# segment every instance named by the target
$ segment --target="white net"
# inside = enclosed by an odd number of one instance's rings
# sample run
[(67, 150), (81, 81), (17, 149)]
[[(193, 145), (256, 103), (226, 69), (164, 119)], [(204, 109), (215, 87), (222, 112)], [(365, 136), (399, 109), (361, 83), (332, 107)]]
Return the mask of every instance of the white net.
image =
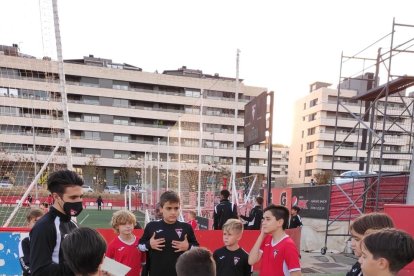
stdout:
[[(53, 30), (51, 1), (41, 0), (39, 4), (40, 10), (40, 19), (42, 27), (43, 60), (36, 60), (31, 56), (21, 53), (18, 45), (0, 46), (1, 61), (0, 70), (0, 205), (0, 226), (24, 226), (26, 214), (30, 208), (37, 207), (43, 202), (49, 202), (46, 184), (47, 175), (51, 172), (65, 167), (64, 147), (58, 147), (56, 153), (51, 154), (63, 137), (63, 131), (61, 97), (57, 85), (59, 77), (56, 71), (56, 63), (51, 60), (56, 58), (55, 51)], [(41, 173), (41, 168), (48, 159), (49, 163)], [(33, 183), (37, 174), (38, 182)]]

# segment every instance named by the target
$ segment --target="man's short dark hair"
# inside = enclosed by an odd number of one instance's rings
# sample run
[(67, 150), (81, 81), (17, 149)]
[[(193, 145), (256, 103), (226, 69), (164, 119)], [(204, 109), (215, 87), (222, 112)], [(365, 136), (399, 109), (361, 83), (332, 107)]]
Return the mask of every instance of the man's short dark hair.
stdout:
[(172, 191), (167, 191), (162, 194), (161, 194), (160, 198), (160, 202), (159, 203), (161, 208), (163, 207), (166, 202), (175, 203), (180, 203), (180, 198), (176, 192)]
[(56, 193), (60, 195), (64, 194), (66, 187), (77, 186), (82, 186), (84, 183), (83, 179), (79, 176), (73, 171), (67, 170), (62, 170), (54, 172), (53, 173), (49, 175), (47, 182), (48, 190), (52, 193)]
[(283, 219), (284, 221), (282, 227), (284, 231), (288, 226), (289, 220), (289, 210), (285, 207), (281, 205), (277, 205), (271, 204), (263, 210), (264, 213), (269, 210), (276, 219), (277, 220)]
[(301, 208), (296, 205), (291, 208), (296, 211), (298, 213), (299, 213), (301, 209), (299, 209)]
[(176, 264), (176, 268), (177, 276), (216, 276), (216, 265), (211, 253), (208, 249), (204, 248), (196, 247), (187, 251), (181, 255), (178, 259)]
[(221, 197), (222, 195), (224, 199), (228, 199), (230, 195), (230, 192), (229, 191), (225, 189), (226, 190), (221, 190), (220, 195), (221, 193)]
[(256, 202), (260, 205), (262, 206), (264, 201), (263, 197), (259, 196), (256, 197)]
[(372, 254), (374, 259), (384, 258), (388, 261), (389, 265), (389, 269), (391, 273), (396, 273), (409, 263), (414, 260), (414, 239), (407, 233), (401, 230), (393, 229), (384, 229), (379, 231), (371, 233), (364, 237), (363, 242), (363, 246)]
[(62, 250), (65, 261), (73, 273), (83, 275), (93, 274), (97, 272), (102, 261), (107, 247), (104, 238), (94, 229), (85, 227), (76, 229), (64, 238), (62, 244)]

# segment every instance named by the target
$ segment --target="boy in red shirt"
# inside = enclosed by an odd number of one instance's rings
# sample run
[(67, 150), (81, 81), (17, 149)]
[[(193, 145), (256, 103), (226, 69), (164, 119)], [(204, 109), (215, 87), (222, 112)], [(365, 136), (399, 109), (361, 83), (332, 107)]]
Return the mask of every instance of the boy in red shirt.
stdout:
[(260, 276), (282, 275), (287, 276), (301, 276), (301, 271), (298, 251), (294, 242), (284, 231), (287, 227), (289, 222), (289, 211), (286, 207), (272, 204), (265, 208), (264, 212), (261, 232), (256, 242), (250, 252), (248, 261), (250, 265), (253, 265), (261, 259)]
[(138, 240), (133, 233), (134, 226), (136, 225), (136, 218), (134, 214), (127, 210), (119, 210), (113, 214), (111, 224), (115, 231), (119, 236), (114, 239), (108, 246), (106, 256), (119, 262), (131, 268), (131, 270), (125, 275), (129, 276), (133, 276), (140, 275), (140, 273), (142, 266), (145, 262), (146, 258), (144, 253), (138, 250)]

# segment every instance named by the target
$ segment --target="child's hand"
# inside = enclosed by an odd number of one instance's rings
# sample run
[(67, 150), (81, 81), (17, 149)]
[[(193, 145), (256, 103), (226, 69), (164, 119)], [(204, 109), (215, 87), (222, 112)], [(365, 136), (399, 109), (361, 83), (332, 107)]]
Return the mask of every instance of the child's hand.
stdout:
[(172, 247), (177, 250), (173, 251), (176, 252), (180, 252), (187, 251), (189, 248), (189, 244), (187, 239), (187, 235), (186, 233), (183, 241), (179, 241), (173, 240), (172, 243)]
[(155, 237), (155, 232), (154, 232), (150, 240), (150, 244), (151, 248), (155, 250), (162, 251), (163, 247), (165, 247), (165, 238), (161, 238), (157, 239)]

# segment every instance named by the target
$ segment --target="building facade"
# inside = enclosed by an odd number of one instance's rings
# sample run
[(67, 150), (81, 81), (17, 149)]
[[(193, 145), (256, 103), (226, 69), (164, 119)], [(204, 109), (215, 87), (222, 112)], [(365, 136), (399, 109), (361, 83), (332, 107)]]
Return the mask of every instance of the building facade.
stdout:
[[(161, 73), (150, 73), (132, 65), (116, 63), (111, 60), (90, 56), (76, 60), (65, 60), (64, 67), (68, 105), (73, 167), (84, 177), (87, 184), (105, 181), (104, 185), (117, 184), (133, 184), (143, 181), (144, 168), (158, 168), (158, 176), (169, 174), (172, 178), (180, 170), (197, 170), (200, 154), (203, 171), (231, 171), (233, 160), (233, 143), (236, 106), (238, 110), (237, 129), (236, 172), (244, 173), (245, 153), (243, 146), (243, 128), (244, 106), (249, 100), (267, 89), (240, 84), (238, 104), (235, 100), (236, 79), (205, 74), (201, 71), (182, 68)], [(36, 151), (36, 162), (40, 165), (45, 162), (53, 148), (64, 135), (62, 100), (59, 88), (58, 64), (48, 58), (38, 59), (20, 53), (16, 47), (2, 46), (0, 60), (0, 150), (10, 166), (24, 160), (33, 160), (33, 155)], [(266, 174), (265, 160), (267, 156), (264, 147), (252, 146), (250, 172), (256, 174)], [(65, 148), (61, 147), (52, 160), (52, 164), (66, 164)], [(25, 175), (15, 175), (16, 184), (25, 184)]]
[[(363, 138), (363, 131), (367, 132), (367, 128), (362, 124), (357, 124), (356, 116), (362, 118), (366, 126), (370, 125), (369, 119), (363, 116), (366, 109), (365, 103), (354, 98), (369, 90), (367, 78), (373, 75), (366, 74), (355, 79), (347, 80), (341, 83), (338, 116), (336, 114), (338, 99), (338, 89), (330, 88), (328, 83), (317, 82), (311, 85), (310, 93), (295, 103), (295, 122), (290, 154), (288, 170), (288, 184), (299, 184), (308, 183), (313, 179), (333, 177), (350, 170), (365, 170), (364, 162), (366, 161), (368, 149), (371, 152), (370, 171), (378, 172), (380, 161), (382, 165), (381, 172), (398, 172), (409, 171), (409, 163), (412, 156), (408, 154), (411, 141), (408, 134), (412, 120), (403, 101), (412, 102), (403, 95), (396, 95), (388, 98), (385, 126), (386, 131), (384, 136), (382, 161), (381, 161), (380, 148), (381, 144), (377, 138), (382, 136), (385, 100), (378, 101), (377, 108), (373, 122), (373, 128), (376, 134), (373, 139), (373, 149), (367, 148), (367, 142)], [(335, 138), (337, 149), (334, 154), (333, 149)]]
[(288, 169), (289, 157), (289, 147), (281, 145), (275, 144), (271, 146), (273, 151), (272, 156), (272, 181), (273, 185), (278, 186), (283, 186), (287, 184)]

